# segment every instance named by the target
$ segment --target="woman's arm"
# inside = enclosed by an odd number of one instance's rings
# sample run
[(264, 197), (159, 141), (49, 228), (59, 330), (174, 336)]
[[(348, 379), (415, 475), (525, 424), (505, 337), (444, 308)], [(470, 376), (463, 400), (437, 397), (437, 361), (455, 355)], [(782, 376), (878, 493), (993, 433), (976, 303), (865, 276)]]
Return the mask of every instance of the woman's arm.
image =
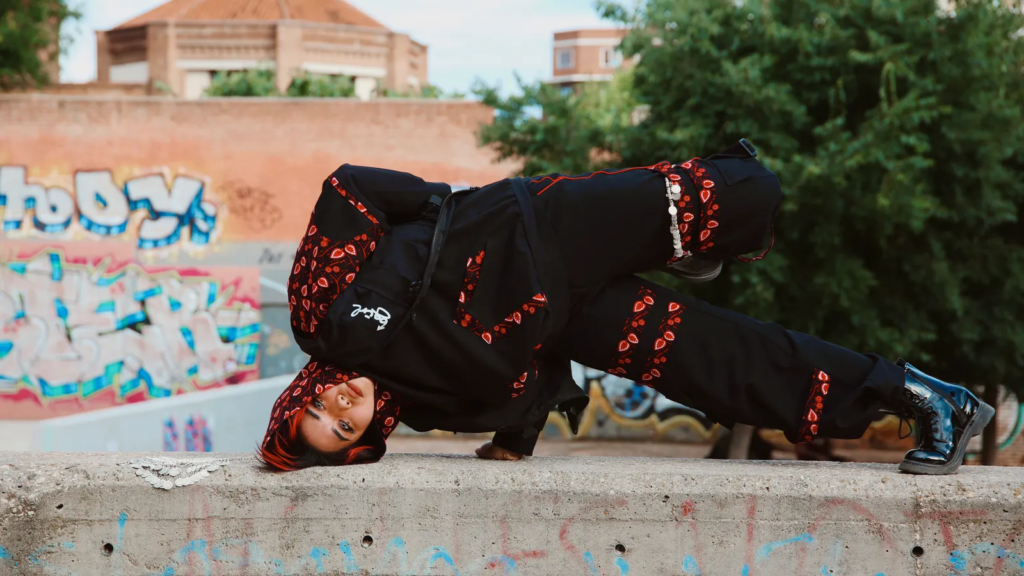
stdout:
[(426, 202), (434, 195), (442, 199), (452, 193), (448, 184), (425, 181), (421, 178), (412, 174), (385, 169), (344, 164), (332, 176), (344, 188), (355, 195), (379, 220), (385, 221), (385, 227), (418, 218), (422, 211)]
[(534, 448), (539, 438), (540, 432), (546, 424), (547, 419), (545, 415), (544, 419), (531, 426), (519, 430), (499, 432), (495, 434), (491, 442), (486, 443), (475, 451), (478, 456), (485, 459), (504, 460), (518, 460), (524, 457), (533, 455)]

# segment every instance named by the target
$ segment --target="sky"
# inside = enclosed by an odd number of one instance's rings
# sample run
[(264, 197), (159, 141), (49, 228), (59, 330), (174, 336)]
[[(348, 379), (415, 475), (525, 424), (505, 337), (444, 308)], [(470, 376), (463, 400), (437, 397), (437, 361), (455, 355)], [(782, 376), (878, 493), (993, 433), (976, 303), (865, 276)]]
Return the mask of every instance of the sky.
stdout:
[[(477, 77), (492, 85), (500, 84), (505, 93), (515, 88), (514, 72), (528, 82), (551, 77), (552, 34), (557, 31), (579, 28), (612, 26), (598, 17), (592, 0), (348, 0), (354, 5), (393, 30), (410, 34), (414, 40), (427, 44), (429, 48), (429, 81), (447, 91), (467, 91)], [(69, 51), (61, 59), (61, 81), (66, 82), (85, 82), (96, 79), (95, 30), (106, 30), (162, 4), (166, 0), (70, 0), (83, 14), (83, 19), (66, 29), (74, 39)]]

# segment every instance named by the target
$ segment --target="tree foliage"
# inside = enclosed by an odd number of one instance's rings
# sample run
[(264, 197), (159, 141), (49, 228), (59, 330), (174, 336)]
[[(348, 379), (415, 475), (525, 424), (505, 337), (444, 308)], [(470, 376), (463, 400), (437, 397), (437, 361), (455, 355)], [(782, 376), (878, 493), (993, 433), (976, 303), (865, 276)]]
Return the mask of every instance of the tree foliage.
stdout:
[[(232, 97), (257, 97), (282, 96), (276, 86), (276, 71), (269, 69), (250, 69), (242, 71), (216, 72), (210, 86), (205, 93), (209, 96)], [(342, 76), (317, 75), (304, 72), (294, 77), (283, 97), (354, 97), (354, 83), (350, 78)]]
[(434, 99), (457, 100), (463, 100), (467, 94), (457, 91), (445, 91), (436, 85), (426, 84), (417, 91), (410, 90), (402, 91), (386, 89), (378, 89), (379, 97), (388, 98), (413, 98)]
[(7, 90), (46, 85), (59, 79), (50, 78), (46, 68), (49, 60), (58, 58), (70, 39), (59, 35), (61, 24), (79, 18), (79, 13), (69, 8), (65, 0), (0, 0), (0, 90)]
[(294, 97), (351, 97), (355, 95), (354, 83), (351, 78), (343, 76), (334, 76), (316, 75), (305, 72), (294, 78), (287, 91), (287, 96)]
[(251, 69), (240, 71), (219, 71), (214, 74), (211, 84), (204, 93), (208, 96), (227, 97), (256, 97), (279, 96), (276, 84), (276, 71), (268, 69)]
[[(760, 150), (760, 159), (780, 176), (786, 196), (776, 227), (776, 246), (771, 256), (755, 264), (732, 264), (724, 277), (695, 291), (706, 299), (858, 350), (908, 358), (945, 378), (975, 384), (1003, 384), (1024, 392), (1024, 230), (1017, 219), (1024, 202), (1024, 80), (1024, 45), (1020, 38), (1024, 20), (1019, 13), (989, 1), (958, 1), (951, 12), (939, 11), (934, 0), (647, 0), (635, 11), (605, 2), (601, 10), (633, 28), (622, 49), (641, 58), (632, 74), (632, 98), (650, 109), (639, 125), (615, 123), (607, 135), (567, 95), (538, 94), (545, 88), (524, 86), (524, 95), (496, 100), (496, 125), (481, 132), (482, 141), (523, 162), (527, 172), (576, 171), (592, 167), (581, 161), (588, 140), (618, 156), (624, 166), (710, 155), (745, 136)], [(544, 116), (524, 113), (530, 106), (544, 106)]]
[(577, 91), (568, 91), (554, 85), (542, 83), (526, 84), (517, 76), (518, 93), (505, 97), (498, 88), (479, 82), (473, 88), (474, 93), (483, 103), (495, 108), (494, 124), (483, 126), (479, 135), (481, 143), (496, 149), (500, 160), (517, 159), (523, 162), (522, 173), (528, 175), (557, 172), (578, 173), (593, 170), (619, 160), (620, 141), (637, 105), (632, 94), (632, 77), (624, 73), (609, 84), (584, 85)]

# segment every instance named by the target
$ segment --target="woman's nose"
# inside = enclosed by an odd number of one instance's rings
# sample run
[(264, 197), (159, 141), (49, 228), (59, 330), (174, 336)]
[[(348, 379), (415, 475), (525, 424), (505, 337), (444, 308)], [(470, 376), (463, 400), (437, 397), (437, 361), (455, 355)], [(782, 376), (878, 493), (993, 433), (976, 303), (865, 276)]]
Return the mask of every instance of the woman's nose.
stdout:
[(337, 396), (337, 401), (339, 406), (346, 409), (351, 407), (351, 403), (344, 395), (339, 393)]

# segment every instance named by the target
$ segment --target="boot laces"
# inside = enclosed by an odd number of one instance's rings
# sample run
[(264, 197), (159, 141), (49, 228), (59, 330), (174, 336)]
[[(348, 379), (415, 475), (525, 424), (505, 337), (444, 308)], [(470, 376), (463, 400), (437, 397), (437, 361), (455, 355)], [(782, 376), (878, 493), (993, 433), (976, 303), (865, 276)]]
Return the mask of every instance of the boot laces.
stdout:
[[(903, 415), (899, 415), (898, 439), (902, 440), (909, 437), (913, 433), (913, 429), (907, 420)], [(902, 431), (905, 421), (907, 424), (908, 431), (906, 435), (903, 435)]]
[[(938, 414), (933, 405), (928, 404), (925, 411), (927, 422), (931, 428), (933, 433), (937, 434), (939, 431), (938, 418)], [(905, 416), (899, 414), (898, 438), (901, 440), (910, 436), (913, 432), (913, 427), (910, 425)], [(916, 418), (919, 430), (924, 423), (921, 418)], [(902, 432), (905, 421), (907, 424), (908, 432), (904, 436)]]

